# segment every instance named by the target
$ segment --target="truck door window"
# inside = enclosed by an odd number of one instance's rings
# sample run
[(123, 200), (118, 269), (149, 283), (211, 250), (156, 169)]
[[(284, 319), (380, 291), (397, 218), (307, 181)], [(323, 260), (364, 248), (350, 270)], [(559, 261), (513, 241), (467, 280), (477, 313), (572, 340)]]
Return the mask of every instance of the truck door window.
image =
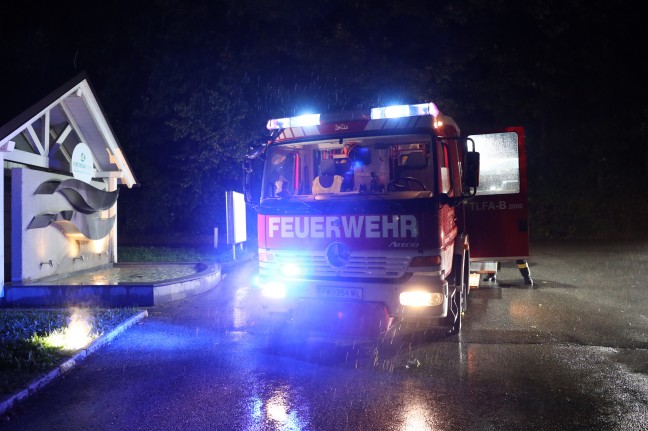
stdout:
[(281, 151), (273, 151), (269, 156), (269, 160), (267, 173), (264, 177), (264, 184), (263, 192), (265, 197), (287, 197), (295, 193), (295, 186), (298, 176), (296, 168), (298, 165), (298, 156), (295, 152)]
[(518, 135), (512, 132), (483, 135), (473, 135), (468, 137), (475, 142), (475, 148), (480, 154), (480, 184), (477, 191), (477, 195), (510, 194), (515, 194), (520, 192), (520, 179), (518, 145)]

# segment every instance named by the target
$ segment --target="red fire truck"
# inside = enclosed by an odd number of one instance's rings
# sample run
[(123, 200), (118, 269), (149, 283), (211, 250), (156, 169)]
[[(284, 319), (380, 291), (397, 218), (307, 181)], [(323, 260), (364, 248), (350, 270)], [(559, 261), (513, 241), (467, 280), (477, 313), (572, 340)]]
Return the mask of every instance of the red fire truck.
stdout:
[(462, 137), (456, 123), (431, 103), (382, 107), (361, 112), (307, 115), (269, 120), (270, 138), (246, 157), (245, 199), (258, 213), (258, 283), (266, 312), (278, 320), (304, 329), (370, 336), (385, 333), (394, 323), (446, 328), (451, 333), (459, 332), (471, 286), (479, 282), (479, 275), (471, 277), (471, 262), (476, 272), (489, 269), (479, 263), (527, 258), (528, 252), (526, 177), (523, 128), (511, 128), (493, 133)]

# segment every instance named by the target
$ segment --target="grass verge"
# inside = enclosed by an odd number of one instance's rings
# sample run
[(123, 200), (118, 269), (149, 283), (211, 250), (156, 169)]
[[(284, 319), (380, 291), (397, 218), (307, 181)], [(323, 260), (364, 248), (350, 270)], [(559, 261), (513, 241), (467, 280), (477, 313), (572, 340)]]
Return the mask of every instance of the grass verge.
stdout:
[[(62, 346), (60, 341), (70, 329), (73, 322), (78, 322), (80, 314), (88, 325), (86, 333), (89, 337), (89, 342), (110, 331), (140, 311), (133, 308), (122, 308), (102, 309), (98, 308), (42, 309), (0, 309), (0, 397), (12, 394), (40, 375), (50, 371), (78, 352), (80, 348), (71, 348)], [(118, 252), (119, 262), (193, 262), (224, 263), (249, 257), (250, 253), (247, 249), (235, 250), (236, 256), (231, 248), (195, 247), (128, 246), (119, 246)]]
[(215, 249), (212, 247), (169, 247), (147, 246), (120, 246), (118, 249), (119, 262), (194, 262), (223, 263), (241, 259), (250, 256), (250, 251), (246, 249), (236, 249), (236, 259), (234, 259), (234, 254), (231, 249)]
[(9, 395), (22, 388), (37, 376), (48, 372), (78, 352), (84, 345), (74, 344), (81, 337), (84, 343), (88, 343), (110, 331), (129, 318), (137, 314), (140, 310), (132, 308), (115, 309), (85, 308), (72, 308), (68, 309), (0, 309), (0, 396)]

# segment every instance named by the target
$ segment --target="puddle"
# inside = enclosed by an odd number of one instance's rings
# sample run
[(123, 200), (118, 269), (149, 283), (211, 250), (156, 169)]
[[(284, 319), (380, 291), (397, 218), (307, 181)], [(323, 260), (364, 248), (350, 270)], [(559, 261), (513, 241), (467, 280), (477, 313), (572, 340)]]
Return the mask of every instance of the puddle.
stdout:
[(132, 263), (127, 263), (75, 273), (62, 277), (50, 277), (32, 282), (21, 284), (25, 286), (34, 285), (60, 285), (77, 286), (81, 285), (92, 286), (128, 284), (152, 284), (193, 276), (207, 269), (205, 264), (189, 263)]

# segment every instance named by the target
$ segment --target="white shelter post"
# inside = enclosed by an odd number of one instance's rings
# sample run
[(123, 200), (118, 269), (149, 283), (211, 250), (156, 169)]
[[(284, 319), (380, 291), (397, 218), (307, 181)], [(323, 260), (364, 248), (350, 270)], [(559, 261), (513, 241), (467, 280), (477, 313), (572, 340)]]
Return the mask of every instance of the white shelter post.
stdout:
[[(3, 169), (0, 175), (0, 190), (4, 194), (4, 153), (13, 151), (15, 144), (13, 141), (9, 141), (0, 147), (0, 165)], [(2, 264), (2, 269), (0, 272), (0, 298), (4, 298), (5, 294), (4, 293), (5, 275), (4, 270), (5, 262), (4, 247), (0, 248), (0, 253)], [(4, 236), (4, 198), (0, 200), (0, 225), (3, 229), (0, 229), (0, 243), (4, 244), (5, 239)]]

